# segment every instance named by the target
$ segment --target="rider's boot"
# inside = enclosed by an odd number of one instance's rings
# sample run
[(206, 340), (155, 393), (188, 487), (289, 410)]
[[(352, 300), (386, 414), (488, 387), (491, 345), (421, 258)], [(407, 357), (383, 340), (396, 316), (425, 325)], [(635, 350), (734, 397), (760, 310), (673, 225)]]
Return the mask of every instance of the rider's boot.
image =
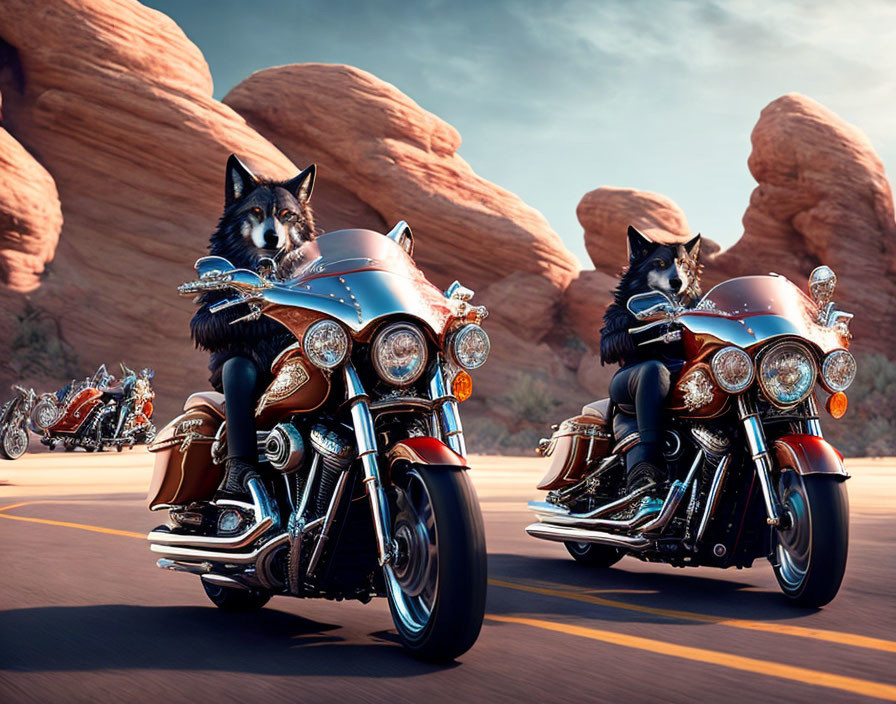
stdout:
[(642, 498), (634, 518), (639, 523), (658, 514), (661, 510), (664, 502), (660, 495), (660, 491), (666, 479), (666, 465), (661, 448), (650, 443), (642, 443), (631, 450), (627, 463), (630, 468), (627, 473), (627, 494), (645, 486), (652, 485), (651, 490)]
[(251, 502), (251, 498), (247, 484), (250, 479), (258, 477), (256, 465), (248, 459), (241, 457), (231, 457), (226, 460), (224, 477), (215, 494), (213, 501), (228, 500), (247, 502)]

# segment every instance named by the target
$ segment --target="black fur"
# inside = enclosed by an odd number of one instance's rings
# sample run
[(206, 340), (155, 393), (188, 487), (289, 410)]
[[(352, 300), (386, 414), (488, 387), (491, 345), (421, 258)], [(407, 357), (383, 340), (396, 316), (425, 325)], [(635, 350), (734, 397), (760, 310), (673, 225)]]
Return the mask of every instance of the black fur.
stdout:
[[(243, 223), (256, 209), (279, 214), (289, 210), (288, 246), (276, 252), (281, 261), (277, 276), (289, 279), (291, 258), (287, 254), (315, 236), (313, 214), (308, 204), (315, 173), (314, 164), (293, 179), (281, 182), (265, 181), (257, 178), (232, 154), (227, 164), (225, 208), (217, 229), (211, 236), (208, 248), (210, 254), (227, 258), (235, 267), (256, 270), (261, 258), (275, 253), (253, 247), (241, 230)], [(226, 291), (211, 291), (196, 297), (200, 307), (191, 321), (191, 335), (197, 347), (210, 352), (210, 382), (215, 389), (222, 391), (221, 368), (230, 357), (245, 356), (253, 360), (264, 380), (275, 357), (287, 346), (295, 341), (291, 334), (277, 322), (265, 317), (253, 322), (230, 323), (250, 312), (245, 306), (238, 306), (213, 314), (209, 312), (209, 306), (234, 294)]]
[[(613, 292), (614, 300), (608, 307), (603, 317), (604, 325), (601, 330), (600, 356), (602, 365), (607, 364), (629, 365), (654, 357), (650, 353), (637, 348), (628, 330), (638, 322), (625, 306), (633, 295), (649, 291), (648, 276), (652, 269), (662, 269), (674, 265), (678, 253), (675, 246), (652, 242), (631, 225), (628, 230), (629, 265), (623, 269), (619, 283)], [(683, 245), (688, 252), (699, 252), (699, 235)]]

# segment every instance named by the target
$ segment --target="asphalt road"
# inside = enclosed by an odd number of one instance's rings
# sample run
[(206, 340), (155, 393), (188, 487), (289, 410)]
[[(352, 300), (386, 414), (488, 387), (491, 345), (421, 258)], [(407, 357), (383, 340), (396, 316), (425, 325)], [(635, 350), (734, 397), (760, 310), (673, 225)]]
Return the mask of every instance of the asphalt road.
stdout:
[(284, 701), (436, 702), (440, 701), (537, 702), (807, 702), (896, 701), (896, 565), (893, 518), (896, 511), (896, 461), (850, 462), (852, 518), (849, 568), (840, 594), (830, 606), (815, 612), (792, 610), (779, 594), (769, 565), (762, 563), (750, 570), (674, 569), (627, 558), (610, 570), (588, 570), (569, 559), (562, 545), (533, 540), (522, 532), (530, 517), (524, 507), (543, 468), (538, 459), (476, 458), (472, 475), (483, 506), (488, 539), (490, 580), (486, 621), (477, 645), (449, 667), (437, 667), (410, 659), (398, 643), (383, 599), (366, 605), (275, 598), (259, 614), (239, 615), (220, 612), (207, 601), (196, 577), (158, 570), (142, 536), (160, 520), (141, 503), (150, 465), (144, 452), (115, 455), (33, 455), (0, 467), (0, 702), (251, 702)]

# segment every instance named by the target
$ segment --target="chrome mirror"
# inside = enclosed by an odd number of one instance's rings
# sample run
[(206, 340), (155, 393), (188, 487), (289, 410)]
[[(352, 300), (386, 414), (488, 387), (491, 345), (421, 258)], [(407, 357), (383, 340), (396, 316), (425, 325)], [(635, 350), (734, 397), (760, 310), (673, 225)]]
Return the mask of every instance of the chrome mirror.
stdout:
[(234, 268), (231, 262), (225, 258), (217, 256), (205, 256), (196, 261), (194, 267), (200, 278), (204, 278), (212, 276), (217, 276), (233, 269)]
[(808, 285), (810, 294), (819, 307), (824, 307), (832, 298), (836, 287), (837, 277), (831, 268), (825, 265), (814, 268), (810, 275)]
[(277, 273), (277, 262), (272, 258), (268, 257), (264, 257), (259, 260), (257, 268), (257, 273), (263, 278), (271, 278)]
[(634, 315), (636, 319), (641, 320), (648, 318), (660, 313), (668, 313), (676, 311), (676, 304), (661, 291), (653, 290), (647, 292), (636, 294), (630, 297), (626, 305), (627, 309)]

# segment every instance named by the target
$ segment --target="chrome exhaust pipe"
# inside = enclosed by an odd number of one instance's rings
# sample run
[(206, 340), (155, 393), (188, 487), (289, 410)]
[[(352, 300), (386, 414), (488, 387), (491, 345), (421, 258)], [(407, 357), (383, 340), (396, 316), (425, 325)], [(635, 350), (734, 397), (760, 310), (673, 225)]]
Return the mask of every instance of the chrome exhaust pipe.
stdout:
[(660, 512), (654, 519), (641, 528), (642, 534), (649, 534), (660, 533), (667, 527), (694, 479), (697, 469), (701, 466), (704, 454), (702, 449), (697, 452), (688, 474), (684, 481), (675, 481), (672, 486)]
[(639, 551), (648, 547), (653, 543), (649, 539), (639, 536), (627, 536), (572, 527), (554, 525), (543, 523), (535, 523), (526, 527), (526, 531), (530, 536), (541, 539), (559, 542), (596, 543), (629, 550)]
[(181, 562), (165, 558), (157, 560), (157, 566), (162, 569), (203, 575), (207, 573), (211, 570), (212, 566), (209, 562), (199, 563), (193, 563)]
[(207, 550), (184, 546), (166, 545), (154, 543), (150, 546), (151, 551), (173, 561), (202, 562), (208, 562), (214, 565), (221, 564), (244, 565), (253, 564), (273, 550), (288, 543), (289, 537), (286, 532), (282, 532), (270, 538), (264, 543), (253, 551), (236, 553)]
[(201, 578), (203, 581), (213, 585), (249, 591), (250, 589), (247, 585), (230, 577), (217, 574), (204, 574)]
[(627, 507), (639, 500), (653, 488), (653, 484), (641, 488), (615, 501), (588, 512), (580, 513), (573, 513), (562, 507), (544, 502), (531, 501), (528, 505), (530, 509), (536, 512), (538, 520), (550, 524), (576, 527), (600, 529), (629, 530), (635, 528), (645, 518), (622, 520), (598, 518)]
[(252, 511), (254, 518), (253, 524), (243, 533), (228, 537), (183, 535), (154, 531), (150, 532), (146, 537), (150, 542), (164, 545), (226, 550), (238, 549), (248, 546), (278, 521), (277, 511), (271, 503), (266, 491), (258, 478), (251, 478), (247, 484), (252, 500), (252, 505), (234, 501), (220, 501), (220, 506), (234, 506), (242, 508), (247, 507)]

